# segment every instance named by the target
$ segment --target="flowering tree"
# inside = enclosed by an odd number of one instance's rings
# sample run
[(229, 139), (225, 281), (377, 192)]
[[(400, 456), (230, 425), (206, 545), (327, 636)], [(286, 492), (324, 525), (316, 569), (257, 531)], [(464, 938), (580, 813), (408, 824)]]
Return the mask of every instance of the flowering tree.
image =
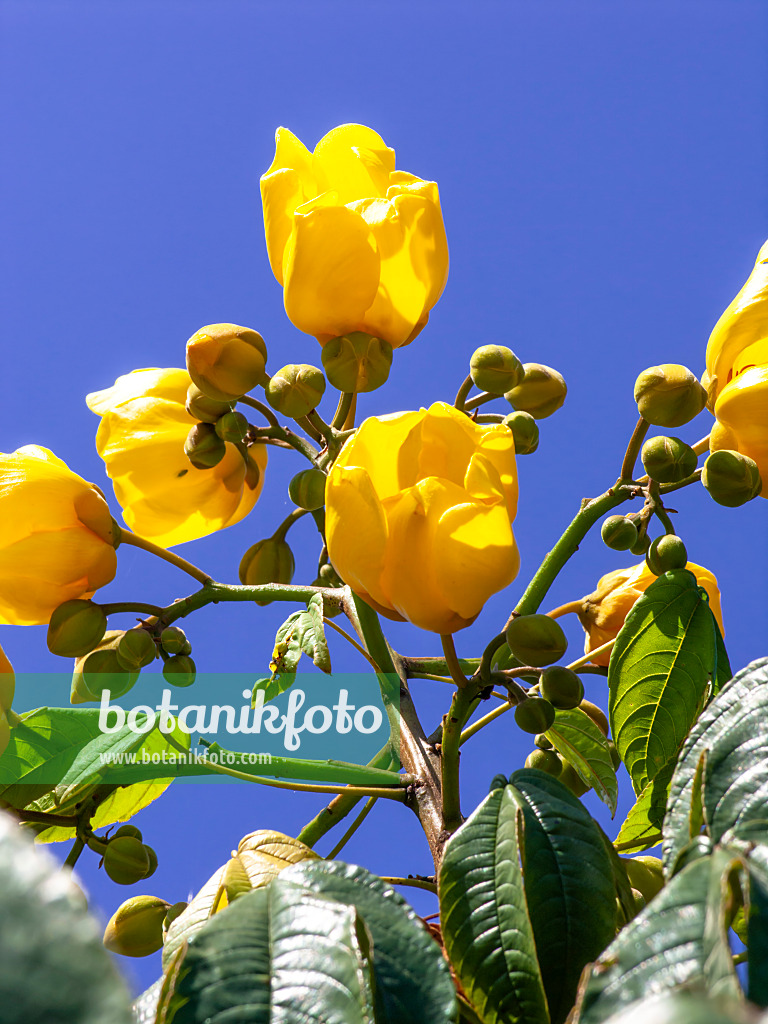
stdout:
[[(268, 348), (256, 330), (227, 323), (204, 326), (187, 342), (186, 369), (137, 369), (87, 399), (100, 421), (96, 439), (128, 528), (114, 521), (102, 493), (49, 451), (32, 445), (0, 458), (0, 622), (48, 625), (49, 649), (74, 663), (71, 707), (13, 711), (14, 671), (0, 651), (0, 798), (6, 811), (0, 853), (7, 912), (19, 920), (18, 970), (40, 962), (57, 982), (15, 991), (16, 1020), (123, 1021), (132, 1013), (68, 881), (31, 856), (20, 828), (48, 841), (71, 840), (67, 866), (94, 852), (115, 884), (132, 884), (153, 874), (155, 854), (129, 819), (177, 777), (220, 775), (333, 797), (297, 836), (252, 832), (188, 905), (140, 895), (120, 906), (103, 936), (108, 949), (133, 957), (163, 949), (164, 975), (133, 1006), (137, 1021), (541, 1022), (698, 1018), (742, 1020), (742, 982), (752, 1004), (768, 1006), (764, 951), (768, 936), (768, 750), (754, 725), (768, 705), (768, 660), (755, 662), (733, 675), (723, 643), (718, 584), (707, 568), (690, 563), (664, 503), (671, 492), (701, 483), (714, 501), (733, 508), (759, 496), (768, 467), (768, 249), (711, 334), (704, 381), (679, 364), (650, 367), (634, 383), (638, 415), (616, 482), (583, 505), (525, 587), (508, 619), (473, 658), (459, 658), (452, 638), (517, 577), (517, 457), (536, 451), (539, 421), (562, 406), (567, 388), (559, 372), (489, 344), (476, 350), (454, 401), (356, 421), (356, 398), (385, 384), (395, 352), (423, 330), (446, 282), (448, 254), (436, 184), (396, 169), (394, 153), (371, 128), (347, 124), (328, 133), (311, 153), (288, 130), (278, 130), (275, 160), (261, 180), (267, 250), (291, 321), (320, 342), (322, 367), (292, 364), (267, 372)], [(292, 689), (302, 655), (330, 674), (327, 628), (357, 648), (378, 682), (389, 738), (368, 764), (286, 757), (262, 762), (212, 744), (194, 758), (184, 717), (113, 706), (159, 658), (169, 686), (194, 687), (196, 670), (184, 624), (214, 602), (296, 604), (276, 637), (269, 676), (255, 683), (251, 706), (260, 712)], [(217, 581), (169, 548), (239, 522), (268, 494), (267, 447), (286, 449), (306, 461), (289, 486), (295, 508), (276, 531), (244, 552), (238, 584)], [(417, 815), (434, 862), (434, 876), (385, 880), (338, 857), (377, 799), (395, 800)], [(474, 809), (462, 806), (460, 748), (491, 721), (507, 713), (535, 746), (522, 768), (492, 780), (488, 796)], [(143, 602), (100, 603), (93, 597), (118, 571), (120, 544), (141, 547), (174, 564), (198, 585), (164, 608)], [(609, 574), (582, 600), (542, 612), (549, 588), (591, 528), (600, 523), (603, 542), (642, 561)], [(637, 799), (613, 842), (578, 799), (591, 789), (615, 811), (619, 764), (625, 764)], [(318, 570), (313, 582), (296, 585), (288, 530), (305, 514), (318, 526)], [(428, 734), (408, 687), (418, 677), (443, 679), (453, 690), (441, 724)], [(435, 654), (417, 658), (392, 648), (381, 619), (406, 621), (434, 636)], [(421, 920), (391, 886), (402, 882), (438, 892), (439, 922)], [(647, 436), (651, 426), (677, 430), (706, 408), (716, 416), (712, 432), (692, 445), (673, 435)], [(564, 664), (567, 644), (558, 618), (577, 613), (585, 631), (585, 655)], [(609, 718), (584, 697), (584, 673), (607, 676)], [(314, 853), (316, 841), (344, 821), (348, 826), (328, 859)], [(109, 616), (130, 610), (142, 617), (132, 630), (109, 629)], [(324, 420), (317, 408), (329, 384), (338, 394), (336, 411)], [(63, 960), (50, 952), (63, 933), (71, 936)], [(641, 855), (661, 842), (663, 858)]]

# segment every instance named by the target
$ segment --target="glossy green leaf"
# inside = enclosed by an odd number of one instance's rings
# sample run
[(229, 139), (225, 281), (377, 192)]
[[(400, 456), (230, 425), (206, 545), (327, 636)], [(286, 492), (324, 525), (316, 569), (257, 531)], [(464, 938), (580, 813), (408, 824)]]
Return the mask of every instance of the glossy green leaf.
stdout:
[(155, 1024), (158, 1002), (163, 983), (162, 976), (136, 998), (132, 1006), (134, 1018), (134, 1024)]
[(713, 696), (720, 692), (733, 675), (728, 655), (724, 643), (723, 637), (716, 619), (714, 621), (716, 648), (716, 667), (713, 688)]
[(671, 762), (653, 779), (647, 783), (628, 813), (615, 842), (617, 847), (622, 853), (629, 854), (639, 853), (651, 848), (661, 842), (661, 833), (668, 800), (670, 782), (675, 766), (675, 762)]
[(267, 677), (263, 677), (257, 680), (252, 689), (251, 702), (251, 706), (255, 707), (259, 701), (259, 692), (263, 693), (262, 704), (266, 704), (288, 690), (295, 682), (297, 678), (295, 674), (274, 674)]
[(317, 668), (326, 673), (331, 673), (331, 660), (326, 640), (323, 619), (323, 599), (321, 594), (315, 594), (308, 603), (307, 610), (303, 615), (304, 627), (301, 638), (302, 648), (312, 659)]
[(277, 631), (270, 668), (275, 676), (291, 676), (295, 674), (302, 654), (306, 653), (313, 661), (316, 666), (326, 673), (331, 673), (331, 662), (324, 631), (322, 600), (322, 596), (318, 594), (309, 600), (307, 609), (292, 613)]
[(699, 993), (698, 989), (665, 993), (659, 996), (641, 999), (616, 1015), (610, 1018), (608, 1024), (755, 1024), (754, 1012), (746, 1008), (740, 1000), (734, 998), (728, 999), (715, 999)]
[(439, 892), (441, 924), (446, 951), (458, 978), (474, 1009), (485, 1024), (547, 1024), (549, 1018), (526, 900), (520, 861), (522, 818), (512, 787), (491, 792), (447, 843), (439, 874)]
[(613, 737), (637, 794), (676, 757), (690, 729), (710, 695), (715, 667), (715, 619), (693, 574), (684, 569), (664, 574), (650, 585), (629, 613), (615, 643), (609, 666), (609, 715)]
[(557, 710), (554, 725), (545, 733), (556, 749), (573, 767), (585, 784), (594, 788), (601, 800), (608, 805), (613, 816), (616, 810), (618, 795), (618, 785), (606, 737), (589, 716), (580, 708), (568, 710)]
[(732, 926), (748, 948), (747, 973), (747, 998), (753, 1003), (763, 1008), (768, 1006), (768, 919), (768, 820), (756, 820), (737, 825), (722, 836), (722, 845), (742, 857), (746, 870), (742, 873), (741, 884), (744, 895), (744, 904)]

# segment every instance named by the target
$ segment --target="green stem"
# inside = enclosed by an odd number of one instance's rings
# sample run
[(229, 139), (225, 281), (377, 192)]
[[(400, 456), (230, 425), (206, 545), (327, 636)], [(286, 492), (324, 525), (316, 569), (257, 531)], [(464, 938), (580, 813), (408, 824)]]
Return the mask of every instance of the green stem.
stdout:
[(298, 792), (307, 792), (327, 794), (349, 794), (357, 797), (370, 796), (393, 799), (402, 801), (406, 799), (405, 789), (410, 783), (409, 777), (404, 775), (402, 783), (391, 786), (339, 786), (322, 784), (290, 782), (256, 776), (222, 765), (205, 758), (206, 767), (217, 773), (245, 781), (280, 789), (285, 789)]
[(487, 392), (483, 392), (483, 393), (471, 399), (464, 404), (464, 411), (469, 412), (482, 405), (495, 399), (503, 397), (499, 395)]
[(313, 424), (308, 415), (294, 417), (296, 421), (315, 442), (319, 443), (324, 441), (323, 435)]
[(391, 885), (396, 885), (405, 886), (423, 889), (437, 894), (437, 888), (436, 883), (423, 879), (412, 877), (388, 876), (380, 876), (381, 880)]
[(623, 461), (620, 474), (620, 481), (631, 481), (632, 479), (635, 465), (641, 446), (651, 424), (641, 416), (636, 425), (629, 441)]
[(158, 617), (163, 614), (163, 609), (159, 606), (154, 605), (141, 602), (113, 602), (100, 605), (101, 608), (105, 615), (121, 613), (144, 613)]
[(446, 832), (454, 832), (462, 822), (460, 803), (459, 764), (459, 750), (462, 730), (472, 710), (478, 689), (473, 685), (466, 685), (456, 689), (449, 711), (443, 722), (441, 749), (441, 766), (443, 826)]
[(466, 676), (463, 671), (457, 655), (452, 634), (441, 635), (441, 641), (444, 653), (446, 665), (453, 680), (459, 688), (465, 687), (468, 681)]
[(476, 670), (475, 675), (486, 682), (490, 679), (491, 669), (493, 663), (493, 659), (498, 650), (506, 643), (506, 637), (504, 631), (491, 639), (485, 649)]
[(309, 421), (321, 435), (326, 445), (329, 449), (333, 447), (335, 443), (335, 433), (333, 428), (322, 419), (316, 410), (312, 410), (307, 417)]
[(238, 404), (244, 404), (258, 411), (266, 418), (270, 425), (280, 431), (282, 430), (280, 423), (272, 410), (265, 404), (247, 395), (238, 399)]
[[(449, 670), (444, 657), (402, 657), (401, 660), (407, 676), (419, 677), (418, 673), (430, 673), (434, 675), (449, 675)], [(459, 658), (459, 663), (462, 673), (471, 674), (477, 669), (480, 663), (480, 658)]]
[(272, 536), (272, 539), (283, 541), (289, 530), (297, 520), (308, 514), (307, 510), (300, 508), (294, 508), (278, 527)]
[(212, 577), (185, 559), (162, 547), (125, 529), (121, 528), (119, 538), (121, 543), (142, 549), (159, 557), (180, 569), (202, 584), (211, 583)]
[(472, 388), (473, 384), (471, 376), (467, 376), (458, 391), (454, 403), (454, 407), (460, 411), (465, 411), (465, 402)]
[(72, 846), (63, 864), (64, 867), (74, 868), (80, 856), (86, 845), (84, 840), (80, 836), (76, 837)]
[(322, 594), (324, 603), (329, 602), (331, 607), (342, 608), (345, 591), (340, 589), (281, 584), (266, 584), (251, 586), (241, 586), (211, 582), (198, 591), (182, 599), (176, 601), (162, 610), (162, 619), (167, 625), (211, 603), (268, 601), (307, 603), (316, 594)]
[(703, 469), (699, 468), (692, 474), (681, 481), (674, 483), (664, 484), (659, 486), (659, 494), (664, 495), (700, 481)]
[(463, 745), (464, 743), (479, 731), (516, 705), (508, 701), (498, 706), (469, 726), (461, 733), (459, 740), (459, 746)]
[(256, 442), (266, 440), (273, 439), (279, 442), (284, 442), (304, 456), (308, 460), (315, 466), (320, 454), (315, 447), (289, 429), (278, 425), (277, 427), (253, 428), (252, 433)]
[(366, 659), (373, 668), (375, 672), (380, 673), (381, 669), (364, 648), (347, 632), (332, 620), (324, 617), (322, 622), (333, 629), (343, 637), (354, 648)]
[(485, 414), (481, 414), (475, 417), (475, 422), (482, 424), (495, 424), (502, 423), (505, 417), (500, 414), (492, 413)]
[(329, 853), (326, 859), (331, 860), (335, 859), (347, 843), (363, 823), (372, 809), (376, 802), (377, 797), (369, 797), (365, 804), (341, 838)]
[(579, 613), (583, 607), (583, 598), (575, 601), (569, 602), (547, 612), (546, 616), (555, 619), (571, 613)]
[(336, 411), (332, 420), (331, 426), (336, 430), (341, 429), (345, 422), (354, 398), (354, 392), (342, 393), (340, 396)]

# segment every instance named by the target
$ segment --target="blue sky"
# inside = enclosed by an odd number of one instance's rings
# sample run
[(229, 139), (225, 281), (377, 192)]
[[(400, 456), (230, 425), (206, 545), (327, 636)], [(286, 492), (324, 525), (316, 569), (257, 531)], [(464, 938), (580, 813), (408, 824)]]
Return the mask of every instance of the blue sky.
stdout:
[[(185, 339), (203, 324), (226, 320), (259, 329), (269, 344), (271, 370), (287, 362), (320, 362), (318, 345), (289, 324), (266, 258), (257, 181), (272, 159), (274, 129), (286, 124), (310, 147), (333, 125), (357, 120), (376, 129), (397, 152), (398, 166), (439, 183), (451, 256), (449, 282), (425, 332), (396, 356), (389, 383), (361, 403), (366, 415), (453, 399), (475, 346), (496, 341), (563, 372), (570, 389), (565, 407), (542, 425), (539, 451), (520, 460), (521, 507), (515, 526), (523, 562), (518, 580), (456, 639), (460, 654), (475, 654), (503, 622), (529, 577), (584, 498), (613, 484), (636, 413), (631, 391), (638, 371), (657, 362), (680, 362), (701, 373), (708, 332), (746, 277), (768, 230), (765, 6), (748, 0), (601, 3), (552, 0), (505, 3), (261, 2), (3, 0), (0, 62), (6, 243), (3, 247), (5, 386), (0, 411), (0, 447), (6, 452), (28, 443), (47, 445), (85, 477), (109, 487), (93, 443), (97, 421), (82, 399), (134, 367), (183, 365)], [(187, 785), (175, 787), (139, 819), (161, 862), (155, 877), (136, 887), (116, 887), (95, 870), (95, 856), (80, 862), (95, 905), (108, 915), (127, 895), (146, 890), (176, 902), (199, 888), (245, 833), (260, 827), (296, 833), (320, 805), (316, 799), (262, 790)], [(691, 560), (712, 568), (721, 582), (727, 645), (735, 668), (765, 653), (766, 540), (764, 499), (734, 511), (715, 506), (701, 488), (689, 488), (675, 503)], [(263, 673), (285, 608), (208, 608), (188, 621), (199, 669)], [(224, 581), (233, 581), (241, 552), (274, 529), (289, 509), (286, 487), (300, 460), (277, 450), (270, 458), (265, 491), (253, 514), (238, 526), (181, 550)], [(430, 871), (428, 852), (413, 816), (398, 807), (378, 806), (346, 855), (385, 875)], [(506, 717), (464, 748), (465, 811), (481, 799), (493, 774), (520, 766), (530, 745)], [(189, 591), (183, 577), (139, 552), (124, 550), (109, 598), (168, 601)], [(552, 590), (550, 607), (589, 592), (601, 574), (630, 563), (591, 536)], [(60, 671), (63, 663), (45, 649), (44, 628), (1, 628), (0, 640), (19, 671)], [(447, 707), (447, 687), (426, 681), (413, 687), (429, 733)], [(297, 581), (314, 576), (313, 530), (305, 522), (296, 527)], [(437, 653), (436, 638), (396, 625), (391, 640), (405, 654)], [(157, 963), (131, 963), (136, 987), (154, 979)], [(707, 413), (678, 433), (691, 442), (709, 431)], [(335, 668), (357, 671), (356, 656), (334, 643)], [(594, 678), (587, 695), (605, 704), (604, 682)], [(582, 646), (578, 623), (568, 625), (574, 658)], [(432, 911), (431, 896), (416, 894), (415, 906)]]

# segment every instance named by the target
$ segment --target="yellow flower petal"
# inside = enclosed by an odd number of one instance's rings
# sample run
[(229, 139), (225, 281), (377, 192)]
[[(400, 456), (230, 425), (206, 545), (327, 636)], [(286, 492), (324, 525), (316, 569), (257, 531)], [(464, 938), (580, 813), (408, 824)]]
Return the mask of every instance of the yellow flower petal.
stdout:
[[(398, 493), (404, 488), (416, 483), (419, 478), (419, 453), (423, 444), (421, 432), (424, 412), (406, 412), (368, 418), (362, 423), (355, 434), (344, 446), (334, 465), (340, 468), (351, 466), (364, 466), (377, 496), (382, 501)], [(381, 452), (388, 452), (390, 457), (381, 457)]]
[(277, 130), (275, 138), (276, 150), (272, 165), (262, 177), (260, 183), (268, 254), (271, 268), (279, 283), (283, 284), (283, 267), (285, 251), (293, 228), (293, 215), (296, 208), (315, 196), (320, 191), (312, 170), (312, 156), (296, 136), (287, 129), (282, 127)]
[(369, 594), (379, 604), (385, 606), (390, 604), (381, 584), (388, 530), (387, 521), (380, 501), (365, 469), (357, 467), (337, 467), (329, 480), (326, 489), (326, 533), (329, 558), (339, 574), (356, 592), (365, 598)]
[[(768, 365), (750, 367), (722, 389), (715, 405), (715, 415), (719, 423), (728, 430), (730, 438), (734, 436), (738, 439), (737, 451), (756, 461), (763, 483), (763, 496), (768, 495)], [(720, 440), (717, 431), (713, 431), (716, 444)]]
[(333, 129), (322, 138), (315, 148), (313, 156), (313, 168), (318, 179), (324, 180), (326, 189), (333, 189), (338, 193), (340, 205), (344, 205), (366, 197), (384, 196), (389, 185), (391, 172), (395, 169), (395, 154), (375, 131), (359, 124), (346, 124)]

